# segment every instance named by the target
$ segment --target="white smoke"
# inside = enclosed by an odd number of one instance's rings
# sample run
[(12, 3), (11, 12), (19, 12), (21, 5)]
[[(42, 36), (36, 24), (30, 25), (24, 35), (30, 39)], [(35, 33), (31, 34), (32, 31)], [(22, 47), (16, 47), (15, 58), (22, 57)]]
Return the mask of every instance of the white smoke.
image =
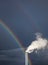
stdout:
[(48, 40), (44, 38), (42, 38), (42, 34), (41, 33), (37, 33), (35, 34), (36, 36), (36, 40), (32, 42), (30, 46), (27, 48), (26, 52), (30, 53), (34, 51), (35, 49), (36, 51), (37, 53), (37, 50), (44, 49), (45, 49), (45, 48), (48, 44)]

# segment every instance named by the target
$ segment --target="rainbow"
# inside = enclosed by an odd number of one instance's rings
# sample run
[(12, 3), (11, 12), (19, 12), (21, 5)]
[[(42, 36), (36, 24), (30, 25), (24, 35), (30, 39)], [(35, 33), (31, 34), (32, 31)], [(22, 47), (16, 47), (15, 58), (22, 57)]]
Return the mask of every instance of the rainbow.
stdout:
[[(24, 46), (23, 48), (22, 44), (16, 34), (15, 36), (14, 34), (6, 24), (2, 22), (4, 21), (0, 20), (0, 26), (1, 24), (4, 28), (5, 29), (7, 30), (14, 39), (18, 44), (20, 48), (22, 48), (23, 53), (24, 51)], [(29, 65), (32, 65), (30, 58), (29, 60)]]

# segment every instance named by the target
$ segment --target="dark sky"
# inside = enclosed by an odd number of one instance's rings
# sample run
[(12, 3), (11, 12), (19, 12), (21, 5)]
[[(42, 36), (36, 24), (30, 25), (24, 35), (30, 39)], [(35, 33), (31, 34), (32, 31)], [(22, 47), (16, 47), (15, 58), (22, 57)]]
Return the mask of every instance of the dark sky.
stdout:
[[(2, 19), (5, 24), (13, 31), (15, 35), (17, 35), (20, 40), (21, 41), (23, 46), (25, 47), (30, 46), (28, 45), (32, 42), (31, 41), (35, 39), (35, 35), (33, 35), (37, 32), (42, 33), (44, 37), (48, 39), (48, 0), (0, 0), (0, 19)], [(0, 33), (2, 32), (1, 27), (0, 25)], [(3, 39), (2, 44), (3, 42), (3, 41), (6, 39)], [(13, 47), (14, 49), (13, 44), (11, 48)], [(14, 43), (14, 42), (15, 41), (11, 42)], [(1, 35), (2, 37), (2, 34), (0, 34)]]
[[(0, 0), (0, 19), (2, 19), (5, 24), (17, 35), (18, 35), (19, 39), (24, 43), (23, 46), (28, 46), (31, 41), (32, 41), (33, 35), (34, 33), (39, 32), (43, 33), (43, 34), (46, 38), (48, 34), (48, 29), (47, 31), (48, 25), (48, 0), (7, 0), (9, 1), (5, 0)], [(28, 44), (25, 44), (26, 43)]]

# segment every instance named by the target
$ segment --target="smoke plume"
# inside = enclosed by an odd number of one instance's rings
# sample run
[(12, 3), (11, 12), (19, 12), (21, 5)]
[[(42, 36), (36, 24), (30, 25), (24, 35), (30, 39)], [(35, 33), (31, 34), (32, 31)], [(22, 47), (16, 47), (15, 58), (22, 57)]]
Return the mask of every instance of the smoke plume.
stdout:
[(48, 44), (48, 40), (44, 38), (43, 38), (41, 33), (37, 33), (35, 34), (36, 36), (36, 40), (32, 41), (31, 45), (27, 48), (26, 52), (30, 53), (34, 51), (35, 49), (37, 53), (37, 50), (44, 49), (45, 49)]

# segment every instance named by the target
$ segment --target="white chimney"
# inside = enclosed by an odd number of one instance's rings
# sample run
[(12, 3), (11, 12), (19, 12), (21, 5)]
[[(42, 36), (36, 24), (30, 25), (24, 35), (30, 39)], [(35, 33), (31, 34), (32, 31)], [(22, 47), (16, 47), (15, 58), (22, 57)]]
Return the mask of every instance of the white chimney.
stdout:
[(25, 65), (28, 65), (28, 54), (29, 53), (25, 52)]

